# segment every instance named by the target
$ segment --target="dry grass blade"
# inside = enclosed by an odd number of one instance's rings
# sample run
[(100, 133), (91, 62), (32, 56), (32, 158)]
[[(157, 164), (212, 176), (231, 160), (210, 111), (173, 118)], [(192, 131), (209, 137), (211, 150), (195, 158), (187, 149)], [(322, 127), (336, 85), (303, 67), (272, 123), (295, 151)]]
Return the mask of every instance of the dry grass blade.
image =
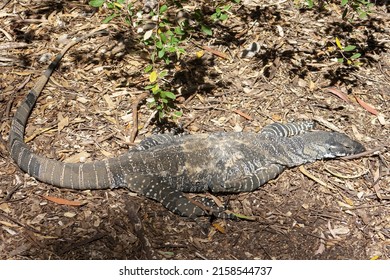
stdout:
[(368, 170), (364, 170), (363, 168), (360, 168), (359, 172), (355, 172), (355, 174), (349, 175), (345, 174), (341, 174), (341, 173), (331, 169), (329, 165), (325, 165), (324, 167), (326, 171), (327, 171), (334, 176), (339, 177), (337, 178), (348, 179), (354, 179), (358, 178), (362, 176), (368, 172)]
[(299, 166), (299, 168), (300, 172), (309, 178), (323, 186), (330, 189), (335, 190), (336, 190), (335, 188), (330, 186), (324, 182), (320, 179), (316, 177), (305, 169), (304, 166)]

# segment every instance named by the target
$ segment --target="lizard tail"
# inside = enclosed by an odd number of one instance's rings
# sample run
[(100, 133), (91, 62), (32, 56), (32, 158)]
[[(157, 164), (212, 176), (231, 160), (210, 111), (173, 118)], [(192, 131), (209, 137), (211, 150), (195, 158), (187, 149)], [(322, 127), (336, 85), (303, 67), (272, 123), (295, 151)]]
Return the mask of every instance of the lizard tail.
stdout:
[(96, 34), (104, 28), (99, 28), (79, 38), (73, 40), (65, 46), (63, 50), (58, 54), (28, 94), (16, 111), (11, 124), (9, 138), (9, 146), (10, 154), (13, 159), (22, 170), (41, 181), (47, 183), (60, 187), (80, 189), (94, 189), (112, 187), (116, 185), (109, 167), (111, 160), (106, 160), (87, 163), (65, 163), (37, 155), (28, 147), (24, 141), (24, 134), (28, 118), (40, 94), (54, 71), (67, 51), (82, 40)]

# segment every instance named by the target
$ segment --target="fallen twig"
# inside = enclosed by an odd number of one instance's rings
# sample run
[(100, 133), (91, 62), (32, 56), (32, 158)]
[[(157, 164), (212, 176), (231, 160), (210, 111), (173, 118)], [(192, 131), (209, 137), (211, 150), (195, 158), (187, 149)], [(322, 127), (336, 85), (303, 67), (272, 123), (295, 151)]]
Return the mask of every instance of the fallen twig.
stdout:
[(150, 94), (147, 92), (145, 92), (140, 95), (139, 95), (135, 101), (132, 106), (132, 110), (133, 116), (132, 114), (133, 122), (133, 127), (131, 131), (130, 138), (130, 143), (134, 143), (136, 137), (138, 132), (138, 108), (139, 104)]
[(369, 150), (364, 151), (364, 152), (352, 155), (341, 157), (341, 159), (346, 160), (356, 159), (359, 158), (375, 154), (380, 151), (384, 148), (386, 148), (387, 147), (383, 145)]

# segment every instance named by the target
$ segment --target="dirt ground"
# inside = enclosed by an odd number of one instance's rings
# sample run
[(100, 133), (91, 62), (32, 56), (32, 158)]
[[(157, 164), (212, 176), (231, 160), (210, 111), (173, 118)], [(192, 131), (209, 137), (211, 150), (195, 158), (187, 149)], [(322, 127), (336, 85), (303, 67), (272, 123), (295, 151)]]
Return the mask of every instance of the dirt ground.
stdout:
[[(9, 156), (7, 145), (10, 122), (17, 106), (51, 60), (69, 39), (98, 27), (106, 15), (88, 6), (87, 1), (44, 1), (2, 0), (0, 4), (0, 232), (0, 259), (388, 259), (390, 255), (390, 113), (390, 15), (388, 2), (377, 4), (368, 20), (342, 21), (340, 6), (330, 2), (322, 9), (299, 9), (297, 1), (244, 1), (233, 8), (228, 20), (214, 25), (214, 35), (210, 37), (200, 34), (185, 43), (186, 52), (166, 79), (173, 92), (178, 95), (178, 106), (184, 115), (175, 123), (190, 133), (225, 131), (258, 131), (264, 126), (275, 121), (315, 119), (321, 129), (338, 129), (364, 144), (370, 152), (365, 156), (349, 160), (322, 161), (288, 170), (256, 191), (234, 195), (217, 195), (219, 199), (235, 212), (254, 217), (254, 221), (210, 220), (206, 218), (199, 223), (174, 215), (158, 203), (123, 190), (75, 191), (57, 188), (37, 181), (21, 172)], [(132, 105), (143, 92), (149, 78), (142, 69), (149, 63), (147, 50), (140, 43), (140, 37), (117, 18), (107, 27), (108, 33), (85, 40), (70, 50), (44, 90), (29, 120), (25, 136), (36, 153), (58, 159), (99, 159), (120, 154), (128, 150), (132, 121)], [(336, 36), (344, 45), (353, 44), (362, 55), (360, 67), (353, 67), (333, 61), (340, 56), (335, 43)], [(139, 132), (136, 142), (155, 131), (154, 113), (144, 102), (139, 105)], [(253, 58), (241, 58), (241, 52), (253, 42), (258, 42), (261, 48)], [(202, 57), (195, 56), (204, 45), (228, 55), (224, 60), (215, 52), (205, 51)], [(188, 1), (187, 9), (202, 8), (201, 1)], [(335, 93), (347, 93), (350, 102), (343, 101)], [(59, 203), (58, 198), (74, 202), (80, 206)]]

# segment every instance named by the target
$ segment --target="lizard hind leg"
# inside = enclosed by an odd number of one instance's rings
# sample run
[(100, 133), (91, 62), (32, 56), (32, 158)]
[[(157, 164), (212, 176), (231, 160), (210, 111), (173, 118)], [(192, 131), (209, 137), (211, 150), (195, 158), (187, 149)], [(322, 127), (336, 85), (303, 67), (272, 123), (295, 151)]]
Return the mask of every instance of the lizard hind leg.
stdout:
[(195, 219), (201, 216), (205, 216), (207, 215), (206, 211), (192, 202), (179, 190), (169, 184), (164, 177), (157, 175), (151, 175), (139, 173), (131, 173), (126, 178), (127, 186), (130, 190), (159, 202), (166, 208), (172, 212), (178, 215)]

